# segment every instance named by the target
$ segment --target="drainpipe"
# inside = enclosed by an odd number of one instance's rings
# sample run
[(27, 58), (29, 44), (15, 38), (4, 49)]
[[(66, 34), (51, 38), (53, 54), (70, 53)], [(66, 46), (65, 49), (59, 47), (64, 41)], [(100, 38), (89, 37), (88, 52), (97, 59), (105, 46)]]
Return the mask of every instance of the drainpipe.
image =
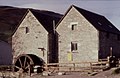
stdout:
[(53, 20), (53, 31), (55, 35), (55, 30), (56, 32), (55, 27), (55, 20)]

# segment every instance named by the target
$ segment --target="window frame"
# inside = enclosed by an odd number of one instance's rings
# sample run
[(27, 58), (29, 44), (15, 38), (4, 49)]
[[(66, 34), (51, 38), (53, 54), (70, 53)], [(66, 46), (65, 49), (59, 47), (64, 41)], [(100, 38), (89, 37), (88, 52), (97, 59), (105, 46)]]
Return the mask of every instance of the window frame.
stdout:
[(78, 51), (78, 43), (76, 42), (71, 42), (71, 52)]
[(69, 28), (71, 28), (72, 32), (73, 31), (77, 29), (78, 29), (78, 22), (71, 22)]

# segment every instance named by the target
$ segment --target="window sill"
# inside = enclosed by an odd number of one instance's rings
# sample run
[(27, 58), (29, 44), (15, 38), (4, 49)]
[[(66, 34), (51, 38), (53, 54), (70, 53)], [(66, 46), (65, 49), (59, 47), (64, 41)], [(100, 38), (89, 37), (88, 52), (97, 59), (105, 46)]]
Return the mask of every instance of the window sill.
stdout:
[(72, 51), (72, 53), (78, 53), (78, 51)]

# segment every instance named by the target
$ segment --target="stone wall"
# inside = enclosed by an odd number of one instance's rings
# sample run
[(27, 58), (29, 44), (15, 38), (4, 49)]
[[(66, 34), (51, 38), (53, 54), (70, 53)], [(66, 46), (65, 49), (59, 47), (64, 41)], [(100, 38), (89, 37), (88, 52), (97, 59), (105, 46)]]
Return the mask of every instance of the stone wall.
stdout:
[(46, 62), (47, 62), (47, 58), (48, 46), (48, 33), (45, 29), (40, 23), (34, 16), (30, 11), (28, 13), (18, 28), (14, 34), (12, 38), (12, 47), (13, 51), (14, 59), (21, 54), (33, 54), (41, 58)]
[[(57, 31), (59, 35), (59, 42), (58, 40), (59, 46), (58, 45), (59, 49), (59, 63), (68, 62), (84, 62), (89, 61), (87, 62), (97, 61), (98, 59), (98, 45), (99, 41), (98, 40), (98, 32), (94, 26), (89, 23), (73, 6), (72, 8), (67, 14), (58, 26), (57, 29)], [(70, 51), (71, 53), (71, 42), (76, 42), (78, 47), (78, 50), (74, 52), (74, 50), (72, 53), (70, 58), (69, 55)], [(74, 29), (76, 30), (71, 30), (71, 26), (70, 24), (73, 23), (78, 23), (77, 26), (78, 27)], [(68, 59), (71, 58), (71, 60)]]

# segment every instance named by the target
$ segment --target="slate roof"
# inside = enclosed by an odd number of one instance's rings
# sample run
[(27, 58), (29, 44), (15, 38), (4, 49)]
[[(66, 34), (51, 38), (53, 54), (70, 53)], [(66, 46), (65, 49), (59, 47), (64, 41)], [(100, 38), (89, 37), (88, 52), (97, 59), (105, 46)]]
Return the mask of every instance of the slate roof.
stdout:
[(29, 9), (38, 20), (39, 22), (40, 20), (40, 22), (49, 33), (52, 32), (53, 32), (53, 20), (55, 20), (56, 24), (62, 16), (61, 14), (55, 13), (50, 11), (40, 10), (39, 10), (28, 8), (20, 8), (8, 6), (0, 6), (0, 39), (4, 40), (8, 38), (9, 37), (11, 37), (16, 28), (17, 28), (24, 18), (27, 13), (28, 13), (28, 9)]
[(103, 16), (89, 11), (85, 10), (73, 5), (73, 7), (75, 7), (87, 20), (97, 29), (101, 31), (104, 31), (113, 33), (120, 34), (120, 31), (108, 20), (107, 19), (107, 18)]
[(53, 32), (53, 19), (55, 22), (55, 24), (57, 24), (63, 15), (49, 11), (41, 10), (42, 11), (38, 10), (31, 9), (31, 10), (34, 15), (38, 20), (44, 27), (48, 32)]
[[(72, 5), (67, 11), (60, 21), (59, 22), (58, 24), (62, 21), (63, 18), (64, 20), (64, 18), (73, 6), (77, 11), (78, 9), (78, 12), (84, 16), (97, 30), (102, 31), (113, 33), (118, 34), (120, 34), (120, 32), (109, 20), (105, 17), (101, 15), (88, 11), (84, 9), (78, 7), (74, 5)], [(58, 26), (59, 25), (57, 25), (57, 26)]]

